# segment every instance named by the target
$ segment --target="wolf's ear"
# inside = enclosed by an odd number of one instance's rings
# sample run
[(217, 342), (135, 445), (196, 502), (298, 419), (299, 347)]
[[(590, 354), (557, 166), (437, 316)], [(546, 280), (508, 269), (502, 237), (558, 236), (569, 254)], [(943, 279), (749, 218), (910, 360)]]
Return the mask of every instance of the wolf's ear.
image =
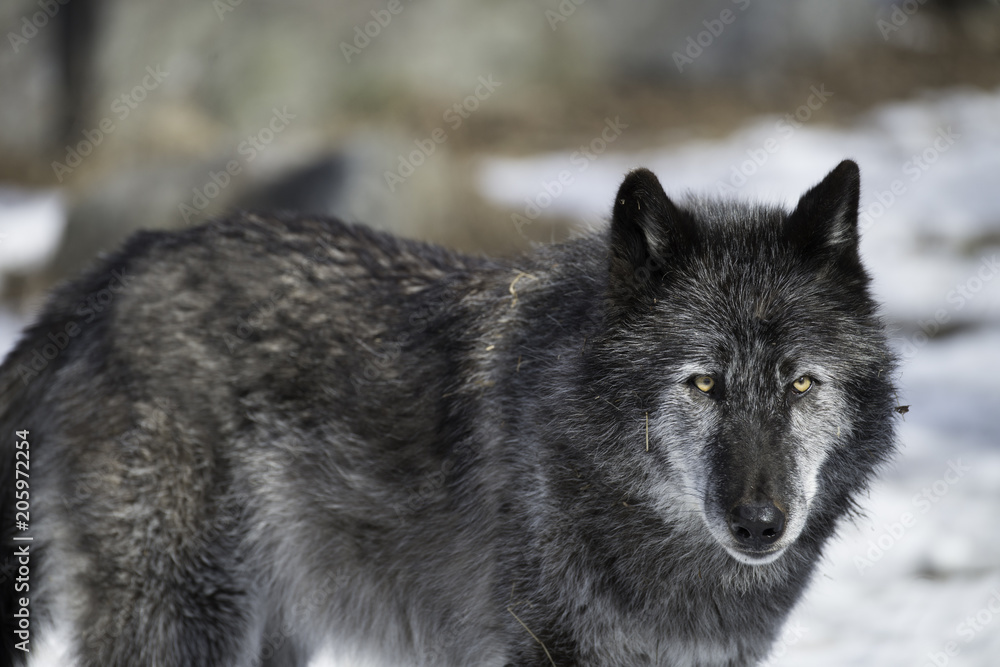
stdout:
[(663, 270), (665, 264), (686, 232), (686, 217), (667, 196), (656, 176), (649, 170), (641, 168), (630, 172), (620, 186), (613, 209), (610, 240), (611, 260), (610, 270), (612, 288), (616, 291), (634, 292), (636, 287), (648, 282), (653, 274)]
[(825, 177), (820, 183), (809, 190), (801, 197), (795, 209), (786, 219), (785, 232), (792, 241), (810, 253), (856, 254), (858, 245), (858, 215), (860, 196), (860, 174), (858, 165), (850, 160), (844, 160)]

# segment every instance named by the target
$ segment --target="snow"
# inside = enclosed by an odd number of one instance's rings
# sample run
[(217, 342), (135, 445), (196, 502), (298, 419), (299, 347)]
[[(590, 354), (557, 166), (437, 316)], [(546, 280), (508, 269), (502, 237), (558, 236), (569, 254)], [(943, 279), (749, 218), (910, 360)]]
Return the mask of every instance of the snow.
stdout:
[(66, 221), (66, 212), (60, 193), (54, 190), (28, 191), (7, 187), (0, 187), (0, 272), (20, 271), (25, 272), (41, 268), (51, 259), (57, 249)]
[[(0, 185), (0, 290), (6, 273), (14, 272), (27, 273), (43, 268), (56, 253), (66, 224), (67, 213), (61, 194), (56, 190), (29, 191)], [(22, 319), (5, 309), (0, 308), (0, 358), (12, 347), (25, 323)]]
[[(830, 547), (809, 591), (793, 613), (768, 665), (905, 667), (929, 665), (978, 666), (997, 664), (1000, 647), (1000, 427), (1000, 288), (995, 260), (1000, 248), (1000, 92), (957, 90), (881, 107), (844, 129), (820, 125), (819, 114), (795, 128), (778, 117), (759, 118), (725, 139), (669, 145), (636, 153), (606, 152), (584, 161), (572, 159), (571, 151), (515, 159), (494, 157), (483, 160), (478, 178), (483, 196), (528, 218), (526, 199), (541, 209), (532, 224), (543, 225), (551, 213), (596, 225), (605, 220), (621, 177), (630, 168), (647, 165), (659, 175), (670, 195), (718, 192), (720, 183), (729, 183), (737, 195), (790, 205), (844, 157), (854, 158), (862, 167), (863, 251), (903, 361), (900, 402), (912, 406), (901, 424), (901, 452), (864, 499), (865, 518), (846, 524)], [(312, 667), (358, 665), (326, 655), (313, 660)], [(961, 326), (948, 336), (927, 339), (940, 324)], [(34, 665), (63, 665), (57, 648)], [(570, 174), (557, 188), (561, 171)]]

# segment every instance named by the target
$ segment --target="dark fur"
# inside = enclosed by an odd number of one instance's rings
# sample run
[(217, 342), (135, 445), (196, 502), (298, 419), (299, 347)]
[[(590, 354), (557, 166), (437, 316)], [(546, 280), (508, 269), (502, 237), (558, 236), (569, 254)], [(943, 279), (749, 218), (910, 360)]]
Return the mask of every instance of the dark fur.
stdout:
[[(30, 608), (36, 632), (43, 612), (72, 615), (80, 664), (89, 666), (194, 665), (302, 664), (325, 638), (368, 648), (402, 665), (749, 665), (761, 660), (806, 585), (824, 544), (893, 446), (893, 365), (857, 253), (858, 167), (845, 161), (792, 212), (735, 203), (672, 204), (649, 171), (630, 173), (618, 194), (611, 229), (509, 261), (478, 259), (315, 217), (239, 215), (180, 233), (141, 233), (83, 278), (60, 289), (0, 370), (4, 552), (12, 532), (13, 432), (30, 429), (33, 550)], [(818, 358), (832, 376), (821, 389), (838, 400), (845, 430), (824, 460), (802, 533), (774, 563), (755, 565), (736, 561), (689, 511), (662, 498), (682, 481), (667, 453), (690, 446), (692, 429), (710, 429), (703, 452), (711, 484), (701, 499), (707, 517), (753, 490), (780, 500), (794, 457), (788, 434), (811, 407), (768, 383), (799, 356)], [(21, 380), (34, 352), (72, 320), (81, 331), (38, 375)], [(698, 397), (676, 369), (695, 359), (719, 369), (719, 394)], [(89, 321), (80, 304), (106, 287), (115, 269), (129, 285)], [(2, 594), (5, 653), (12, 656), (14, 594), (9, 577)]]

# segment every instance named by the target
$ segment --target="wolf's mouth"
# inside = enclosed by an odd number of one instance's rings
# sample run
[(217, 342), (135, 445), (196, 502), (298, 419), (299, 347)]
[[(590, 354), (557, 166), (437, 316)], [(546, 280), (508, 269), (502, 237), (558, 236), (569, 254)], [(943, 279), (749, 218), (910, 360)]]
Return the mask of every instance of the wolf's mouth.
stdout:
[(775, 561), (782, 556), (787, 547), (772, 548), (765, 550), (755, 550), (737, 547), (723, 544), (723, 547), (737, 560), (742, 563), (750, 565), (764, 565)]

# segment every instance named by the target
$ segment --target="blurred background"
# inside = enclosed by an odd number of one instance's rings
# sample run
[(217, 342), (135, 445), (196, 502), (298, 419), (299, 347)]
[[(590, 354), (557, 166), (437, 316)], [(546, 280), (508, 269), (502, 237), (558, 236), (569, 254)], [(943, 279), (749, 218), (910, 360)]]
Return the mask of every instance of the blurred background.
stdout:
[[(39, 308), (45, 291), (139, 228), (183, 228), (236, 208), (293, 209), (326, 214), (473, 252), (514, 254), (606, 223), (615, 190), (628, 168), (654, 168), (672, 197), (691, 192), (785, 202), (788, 206), (846, 156), (861, 164), (863, 249), (901, 358), (902, 453), (865, 502), (866, 516), (846, 525), (771, 658), (774, 665), (995, 665), (1000, 646), (1000, 279), (1000, 4), (992, 0), (711, 0), (706, 2), (578, 0), (359, 0), (350, 3), (309, 0), (5, 0), (0, 11), (0, 344), (6, 350)], [(61, 664), (57, 638), (35, 665)], [(354, 664), (333, 652), (315, 664)]]

